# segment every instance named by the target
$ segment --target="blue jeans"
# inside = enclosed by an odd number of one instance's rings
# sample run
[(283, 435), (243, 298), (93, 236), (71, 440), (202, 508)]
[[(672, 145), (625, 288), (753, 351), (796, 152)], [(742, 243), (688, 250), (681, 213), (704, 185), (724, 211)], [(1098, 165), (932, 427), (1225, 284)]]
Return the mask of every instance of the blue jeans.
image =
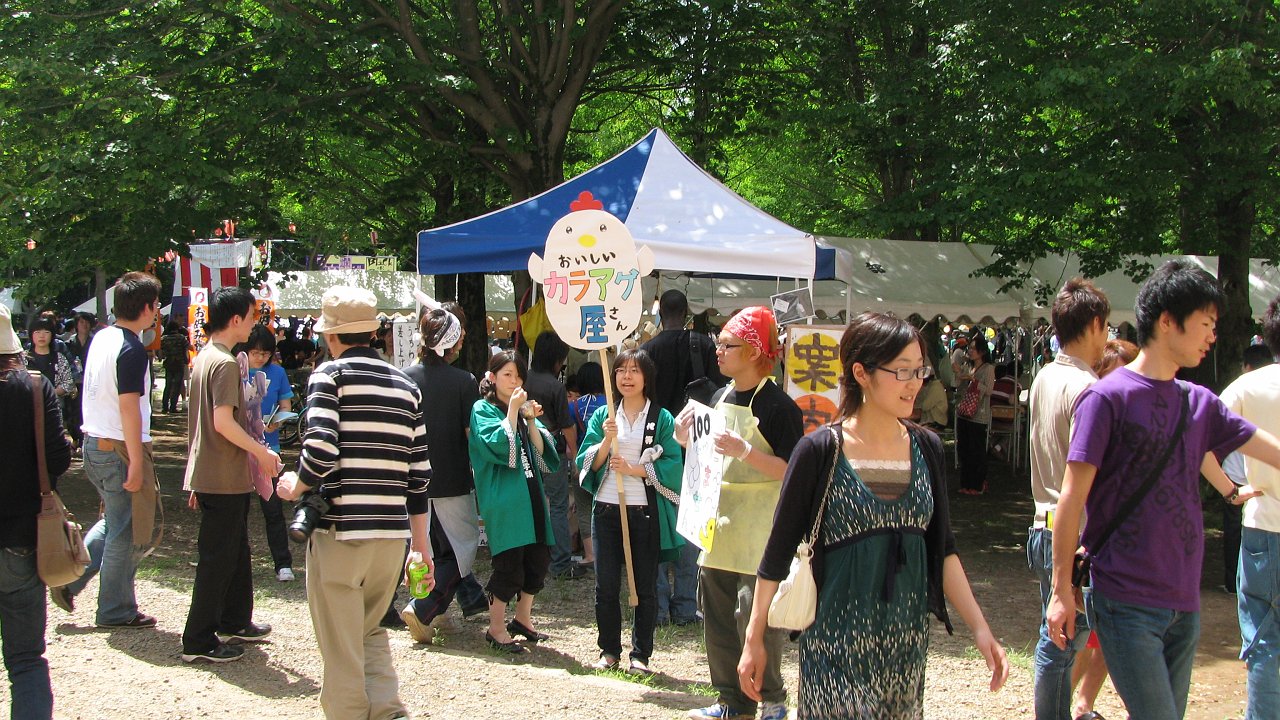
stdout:
[[(687, 542), (681, 547), (678, 561), (661, 563), (658, 568), (656, 589), (657, 595), (657, 613), (660, 624), (669, 620), (679, 622), (691, 622), (696, 620), (698, 571), (697, 559), (700, 552), (699, 548), (691, 542)], [(672, 587), (673, 583), (668, 577), (668, 570), (674, 575), (674, 592)]]
[(569, 470), (570, 464), (568, 456), (562, 454), (560, 467), (557, 471), (543, 474), (543, 481), (555, 543), (550, 549), (551, 563), (548, 572), (553, 576), (570, 569), (572, 561), (571, 546), (572, 539), (569, 528), (568, 510), (569, 506)]
[(1096, 591), (1086, 590), (1085, 601), (1090, 623), (1097, 633), (1113, 684), (1125, 705), (1130, 717), (1145, 720), (1182, 720), (1185, 714), (1193, 662), (1200, 632), (1200, 613), (1128, 604), (1110, 599)]
[(1044, 528), (1030, 528), (1028, 532), (1027, 549), (1028, 565), (1039, 581), (1042, 603), (1040, 633), (1035, 652), (1035, 717), (1039, 720), (1071, 720), (1072, 685), (1071, 680), (1072, 670), (1077, 653), (1084, 647), (1089, 635), (1089, 627), (1084, 614), (1077, 613), (1075, 624), (1076, 633), (1065, 650), (1058, 649), (1049, 638), (1045, 613), (1052, 586), (1052, 531)]
[(114, 452), (97, 449), (97, 438), (86, 436), (83, 451), (84, 467), (88, 478), (98, 492), (105, 508), (104, 515), (90, 530), (85, 539), (91, 560), (82, 577), (66, 587), (74, 598), (95, 575), (101, 575), (96, 620), (97, 624), (121, 624), (133, 620), (138, 614), (134, 583), (139, 557), (134, 548), (132, 522), (132, 494), (122, 488), (127, 476), (127, 464)]
[(1280, 616), (1277, 612), (1280, 608), (1280, 534), (1244, 526), (1242, 530), (1238, 574), (1238, 610), (1242, 641), (1241, 658), (1245, 660), (1248, 670), (1246, 720), (1274, 719), (1280, 716)]
[(0, 548), (0, 639), (3, 649), (3, 659), (10, 681), (11, 706), (10, 713), (12, 720), (47, 720), (52, 717), (53, 701), (48, 664), (44, 657), (46, 621), (45, 587), (37, 575), (35, 548)]

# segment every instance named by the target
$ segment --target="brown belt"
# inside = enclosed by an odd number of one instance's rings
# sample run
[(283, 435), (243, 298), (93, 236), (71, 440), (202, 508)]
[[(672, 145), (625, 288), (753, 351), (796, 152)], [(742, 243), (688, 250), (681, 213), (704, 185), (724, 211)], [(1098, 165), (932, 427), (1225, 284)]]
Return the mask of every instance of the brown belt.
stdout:
[(106, 438), (96, 438), (97, 446), (97, 450), (105, 452), (113, 452), (117, 442)]

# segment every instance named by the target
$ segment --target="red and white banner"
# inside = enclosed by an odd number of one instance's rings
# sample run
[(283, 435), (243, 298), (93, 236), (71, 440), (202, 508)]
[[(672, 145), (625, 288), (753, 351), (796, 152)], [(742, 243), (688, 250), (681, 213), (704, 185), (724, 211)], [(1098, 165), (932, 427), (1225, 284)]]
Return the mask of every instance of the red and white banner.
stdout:
[(210, 294), (221, 287), (236, 287), (238, 283), (238, 269), (233, 267), (229, 268), (212, 268), (188, 258), (180, 258), (174, 261), (174, 289), (173, 296), (185, 298), (189, 288), (206, 288)]

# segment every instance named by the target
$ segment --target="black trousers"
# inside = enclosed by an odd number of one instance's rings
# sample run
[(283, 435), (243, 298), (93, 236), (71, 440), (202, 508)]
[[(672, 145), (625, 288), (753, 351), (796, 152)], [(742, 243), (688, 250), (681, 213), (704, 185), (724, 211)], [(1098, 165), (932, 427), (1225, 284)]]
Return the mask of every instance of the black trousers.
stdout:
[[(292, 567), (292, 558), (287, 531), (287, 525), (283, 507), (283, 502), (274, 491), (271, 498), (264, 500), (258, 495), (263, 514), (266, 538), (273, 561), (275, 570)], [(272, 479), (273, 487), (278, 486), (279, 476)]]
[[(618, 504), (596, 502), (593, 514), (594, 524), (592, 537), (596, 550), (596, 572), (595, 609), (598, 628), (598, 645), (602, 653), (617, 658), (621, 658), (621, 641), (622, 612), (620, 605), (621, 588), (625, 577), (625, 558), (622, 540), (621, 517)], [(631, 637), (631, 658), (647, 663), (652, 655), (657, 609), (656, 585), (660, 546), (660, 530), (655, 511), (646, 505), (627, 507), (633, 566), (638, 605), (635, 609)]]
[(958, 417), (956, 429), (956, 445), (961, 471), (961, 489), (983, 491), (986, 486), (987, 464), (987, 425)]
[(217, 632), (231, 633), (242, 629), (252, 621), (253, 598), (247, 519), (251, 493), (227, 495), (197, 492), (197, 499), (202, 514), (198, 537), (198, 561), (190, 608), (182, 638), (183, 652), (190, 655), (207, 652), (218, 646)]
[(177, 409), (178, 397), (185, 394), (185, 367), (170, 368), (165, 367), (165, 385), (162, 395), (162, 411), (168, 413), (175, 413)]

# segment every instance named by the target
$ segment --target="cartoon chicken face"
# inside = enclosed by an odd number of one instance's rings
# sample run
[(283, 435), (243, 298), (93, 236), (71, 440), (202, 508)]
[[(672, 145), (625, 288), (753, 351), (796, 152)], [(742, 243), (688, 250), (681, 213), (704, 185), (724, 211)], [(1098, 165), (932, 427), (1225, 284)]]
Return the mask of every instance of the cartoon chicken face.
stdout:
[(543, 256), (530, 254), (528, 267), (531, 277), (544, 286), (547, 316), (556, 332), (569, 345), (584, 349), (604, 348), (619, 343), (635, 331), (643, 311), (641, 280), (653, 267), (652, 251), (646, 246), (637, 248), (629, 231), (620, 219), (603, 210), (603, 204), (584, 191), (570, 206), (571, 212), (556, 222), (549, 233)]

